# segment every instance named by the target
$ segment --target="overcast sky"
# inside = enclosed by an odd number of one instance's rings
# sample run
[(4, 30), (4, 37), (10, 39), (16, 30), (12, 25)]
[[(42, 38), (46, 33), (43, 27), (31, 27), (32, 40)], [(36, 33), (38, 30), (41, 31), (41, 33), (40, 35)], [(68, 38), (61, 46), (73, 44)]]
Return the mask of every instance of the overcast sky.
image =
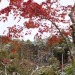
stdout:
[[(5, 22), (0, 21), (0, 35), (2, 35), (4, 30), (8, 31), (7, 30), (6, 28), (10, 26), (13, 26), (14, 24), (18, 25), (22, 25), (22, 23), (26, 20), (22, 19), (18, 24), (17, 21), (18, 20), (14, 20), (12, 15), (10, 15), (7, 22), (3, 23)], [(61, 5), (73, 5), (74, 4), (74, 0), (60, 0)], [(2, 2), (0, 4), (0, 10), (4, 8), (9, 5), (9, 2), (11, 1), (7, 0), (2, 0)], [(35, 33), (36, 35), (37, 30), (35, 28), (33, 32), (32, 30), (32, 34), (25, 37), (23, 37), (27, 40), (28, 39), (33, 40)], [(39, 3), (43, 2), (41, 1), (46, 1), (44, 0), (33, 0)], [(45, 34), (44, 35), (45, 37)]]

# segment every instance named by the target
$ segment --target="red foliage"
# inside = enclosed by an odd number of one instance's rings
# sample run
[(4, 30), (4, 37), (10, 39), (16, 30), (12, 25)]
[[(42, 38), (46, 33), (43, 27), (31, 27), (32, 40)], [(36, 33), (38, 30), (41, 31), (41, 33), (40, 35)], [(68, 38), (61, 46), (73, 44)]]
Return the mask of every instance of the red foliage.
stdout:
[(39, 31), (42, 35), (43, 33), (44, 32), (48, 32), (49, 31), (48, 27), (46, 27), (42, 29), (43, 28), (39, 28), (38, 32)]
[(8, 27), (8, 31), (9, 29), (7, 36), (11, 38), (13, 37), (17, 38), (20, 37), (20, 33), (23, 31), (23, 27), (22, 26), (18, 26), (18, 29), (16, 25), (15, 25), (11, 27)]
[(4, 43), (8, 44), (10, 42), (14, 47), (11, 51), (13, 52), (11, 53), (16, 53), (19, 48), (20, 48), (20, 44), (16, 41), (11, 40), (8, 36), (2, 36), (2, 44), (6, 44)]
[[(58, 17), (64, 18), (67, 13), (68, 10), (71, 9), (72, 6), (70, 6), (70, 5), (66, 7), (66, 6), (62, 6), (60, 7), (60, 10), (58, 6), (59, 6), (59, 3), (58, 0), (53, 0), (53, 1), (46, 0), (46, 2), (43, 2), (42, 4), (39, 4), (35, 2), (33, 0), (29, 0), (27, 2), (23, 2), (23, 0), (10, 0), (10, 5), (7, 7), (1, 10), (2, 13), (7, 13), (10, 12), (12, 10), (13, 10), (12, 7), (14, 8), (14, 6), (17, 7), (16, 10), (21, 11), (20, 16), (24, 17), (25, 18), (27, 17), (27, 18), (37, 17), (38, 16), (41, 17), (41, 20), (42, 18), (45, 18), (45, 19), (50, 19), (50, 20), (56, 19)], [(54, 4), (56, 5), (56, 8), (53, 7)], [(59, 12), (62, 11), (62, 13), (57, 13)], [(42, 7), (45, 6), (45, 8)], [(6, 11), (8, 11), (6, 12)], [(65, 11), (63, 12), (63, 11)], [(64, 12), (66, 12), (64, 13)]]
[(61, 36), (57, 36), (56, 35), (52, 36), (52, 37), (48, 39), (47, 44), (47, 45), (51, 45), (52, 44), (61, 42), (62, 38)]
[(29, 20), (27, 23), (26, 21), (24, 26), (29, 29), (30, 28), (35, 28), (39, 27), (39, 24), (34, 23), (33, 21)]
[(7, 6), (7, 7), (1, 10), (0, 9), (0, 14), (6, 14), (6, 16), (9, 16), (9, 11), (10, 13), (13, 8), (12, 6)]
[(11, 52), (12, 53), (16, 53), (18, 51), (16, 49), (12, 49)]
[(12, 45), (13, 49), (12, 48), (11, 53), (16, 53), (19, 48), (21, 47), (19, 43), (17, 41), (13, 41), (12, 43), (13, 47)]
[(2, 36), (2, 44), (12, 42), (12, 41), (9, 37), (5, 36)]
[(70, 36), (71, 34), (71, 30), (68, 29), (68, 31), (64, 31), (63, 29), (62, 34), (64, 34), (66, 36)]
[(13, 5), (19, 7), (17, 8), (21, 7), (21, 5), (23, 1), (24, 0), (10, 0), (10, 5)]
[[(71, 10), (72, 6), (68, 5), (69, 6), (62, 6), (60, 5), (58, 0), (46, 0), (46, 2), (43, 2), (40, 4), (37, 3), (32, 0), (27, 0), (29, 1), (25, 2), (22, 0), (10, 0), (10, 2), (9, 6), (5, 8), (0, 11), (0, 14), (6, 14), (7, 17), (9, 15), (9, 11), (10, 13), (12, 9), (13, 10), (16, 12), (12, 12), (16, 14), (16, 16), (14, 15), (12, 15), (16, 18), (18, 14), (17, 11), (21, 12), (19, 14), (20, 17), (26, 18), (30, 18), (31, 19), (35, 17), (36, 20), (39, 16), (39, 19), (38, 19), (41, 23), (41, 19), (45, 19), (51, 21), (55, 23), (58, 23), (57, 25), (60, 26), (58, 25), (59, 23), (60, 22), (67, 23), (71, 22), (69, 20), (65, 20), (65, 16), (67, 15), (67, 12)], [(20, 33), (22, 32), (24, 28), (22, 27), (19, 29), (17, 29), (17, 27), (15, 25), (11, 27), (8, 27), (8, 31), (10, 32), (7, 33), (8, 37), (13, 37), (17, 38), (20, 37)], [(25, 22), (24, 25), (24, 27), (29, 28), (27, 29), (32, 28), (38, 28), (39, 26), (39, 25), (36, 21), (36, 23), (33, 21), (29, 20), (29, 22)], [(44, 32), (48, 32), (49, 30), (49, 28), (47, 27), (43, 29), (41, 27), (38, 32), (40, 32), (42, 34)], [(53, 41), (50, 43), (54, 43), (54, 41), (58, 42), (61, 40), (56, 37), (58, 36), (53, 36), (50, 41)], [(64, 34), (64, 35), (68, 35), (70, 33), (67, 32), (65, 33)]]
[(23, 7), (21, 8), (22, 14), (19, 14), (23, 17), (26, 17), (31, 18), (35, 16), (42, 16), (40, 15), (44, 16), (47, 16), (48, 15), (48, 11), (47, 13), (46, 9), (42, 8), (42, 5), (37, 4), (39, 3), (31, 2), (23, 2)]

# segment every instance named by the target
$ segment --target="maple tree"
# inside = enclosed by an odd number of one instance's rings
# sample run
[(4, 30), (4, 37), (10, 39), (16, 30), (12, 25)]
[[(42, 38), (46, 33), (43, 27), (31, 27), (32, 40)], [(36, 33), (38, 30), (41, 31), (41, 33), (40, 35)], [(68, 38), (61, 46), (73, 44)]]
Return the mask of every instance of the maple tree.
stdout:
[[(52, 33), (53, 36), (48, 40), (53, 43), (58, 42), (61, 40), (57, 37), (61, 35), (62, 37), (66, 42), (67, 44), (67, 41), (64, 36), (64, 35), (68, 37), (69, 36), (71, 36), (71, 32), (72, 30), (70, 26), (71, 21), (69, 20), (71, 19), (66, 19), (66, 16), (70, 13), (67, 13), (73, 10), (70, 10), (75, 8), (72, 5), (62, 6), (59, 1), (60, 0), (46, 0), (46, 1), (41, 3), (41, 4), (36, 3), (35, 0), (29, 0), (25, 1), (21, 0), (10, 0), (9, 6), (5, 7), (4, 9), (0, 10), (0, 15), (4, 14), (6, 16), (1, 17), (1, 21), (5, 22), (6, 21), (8, 20), (9, 15), (13, 13), (14, 19), (14, 21), (17, 17), (18, 15), (19, 17), (18, 23), (22, 18), (27, 19), (28, 17), (29, 21), (26, 22), (26, 20), (23, 24), (23, 26), (19, 25), (20, 26), (15, 25), (8, 27), (8, 31), (7, 36), (13, 38), (11, 37), (18, 38), (23, 36), (19, 34), (26, 28), (29, 29), (34, 28), (32, 29), (37, 28), (38, 28), (38, 33), (36, 33), (35, 37), (38, 36), (38, 38), (42, 38), (40, 37), (44, 34), (42, 33)], [(61, 26), (60, 23), (63, 23), (63, 25), (66, 24), (68, 24), (67, 30), (63, 29), (65, 30), (63, 32), (62, 29), (59, 27)], [(41, 33), (40, 34), (40, 35), (37, 34)], [(43, 21), (44, 23), (41, 22)], [(48, 23), (49, 21), (49, 25)]]
[[(29, 21), (27, 22), (22, 23), (24, 24), (23, 28), (22, 26), (18, 29), (17, 30), (17, 25), (13, 25), (12, 27), (8, 27), (8, 31), (7, 36), (12, 37), (16, 37), (14, 38), (22, 37), (19, 35), (26, 27), (27, 29), (34, 28), (39, 28), (38, 33), (39, 31), (42, 35), (44, 32), (48, 32), (52, 33), (55, 30), (53, 29), (57, 30), (55, 31), (57, 35), (58, 32), (57, 31), (60, 25), (58, 24), (62, 22), (63, 23), (69, 24), (70, 22), (70, 20), (66, 20), (65, 17), (67, 15), (68, 11), (70, 11), (72, 7), (71, 5), (65, 6), (60, 6), (60, 4), (58, 0), (47, 0), (44, 2), (43, 2), (40, 4), (37, 3), (32, 0), (27, 0), (27, 2), (25, 2), (22, 0), (10, 0), (9, 6), (5, 7), (4, 9), (0, 10), (0, 14), (4, 14), (6, 15), (2, 17), (1, 21), (3, 20), (4, 22), (7, 21), (8, 18), (12, 10), (14, 15), (14, 19), (16, 19), (19, 14), (20, 20), (22, 17), (26, 19), (27, 18), (29, 18)], [(49, 25), (46, 23), (42, 24), (41, 22), (42, 20), (47, 21), (47, 20), (51, 22)], [(55, 26), (57, 28), (54, 28)], [(68, 33), (67, 35), (69, 35)], [(70, 28), (69, 29), (70, 31)], [(51, 31), (52, 29), (52, 32)]]

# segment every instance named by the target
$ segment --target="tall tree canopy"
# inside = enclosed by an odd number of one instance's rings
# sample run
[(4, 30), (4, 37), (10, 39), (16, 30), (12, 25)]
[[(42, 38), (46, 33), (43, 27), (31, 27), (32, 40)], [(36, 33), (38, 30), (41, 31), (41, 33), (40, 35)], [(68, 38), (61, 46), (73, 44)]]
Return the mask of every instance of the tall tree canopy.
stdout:
[[(7, 27), (8, 31), (6, 35), (11, 38), (13, 37), (16, 38), (22, 37), (24, 36), (20, 34), (26, 29), (38, 29), (38, 31), (34, 37), (34, 38), (39, 37), (37, 38), (42, 38), (40, 37), (44, 34), (42, 33), (48, 33), (52, 34), (54, 39), (56, 39), (61, 36), (59, 35), (60, 33), (63, 37), (62, 33), (63, 34), (67, 36), (71, 36), (71, 32), (70, 23), (71, 23), (70, 19), (66, 18), (73, 7), (72, 5), (63, 6), (60, 4), (60, 0), (47, 0), (39, 4), (40, 3), (35, 2), (35, 0), (26, 0), (28, 1), (20, 0), (10, 0), (9, 6), (5, 7), (4, 9), (0, 10), (0, 21), (6, 22), (7, 21), (8, 21), (9, 14), (10, 16), (12, 13), (15, 21), (18, 17), (18, 19), (17, 23), (21, 21), (23, 19), (21, 18), (28, 19), (28, 20), (22, 23), (24, 25), (16, 25), (16, 24), (12, 26), (10, 24), (10, 27)], [(67, 25), (68, 25), (65, 31), (64, 29), (62, 31), (61, 24), (64, 28), (67, 23)], [(31, 34), (31, 31), (27, 32), (26, 31), (25, 35)], [(58, 42), (60, 40), (54, 40)], [(1, 16), (2, 15), (4, 16)]]

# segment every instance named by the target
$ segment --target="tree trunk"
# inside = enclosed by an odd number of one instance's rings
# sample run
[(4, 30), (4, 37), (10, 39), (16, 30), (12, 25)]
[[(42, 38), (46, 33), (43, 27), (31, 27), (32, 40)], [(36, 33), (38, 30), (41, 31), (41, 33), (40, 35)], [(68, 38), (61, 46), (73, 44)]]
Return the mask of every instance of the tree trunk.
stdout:
[[(70, 26), (72, 30), (72, 33), (71, 33), (74, 46), (75, 46), (75, 17), (74, 19), (75, 16), (73, 14), (75, 10), (75, 3), (74, 6), (72, 8), (70, 13), (69, 14), (70, 20), (71, 18), (72, 25)], [(71, 58), (72, 62), (74, 60), (72, 55)]]

